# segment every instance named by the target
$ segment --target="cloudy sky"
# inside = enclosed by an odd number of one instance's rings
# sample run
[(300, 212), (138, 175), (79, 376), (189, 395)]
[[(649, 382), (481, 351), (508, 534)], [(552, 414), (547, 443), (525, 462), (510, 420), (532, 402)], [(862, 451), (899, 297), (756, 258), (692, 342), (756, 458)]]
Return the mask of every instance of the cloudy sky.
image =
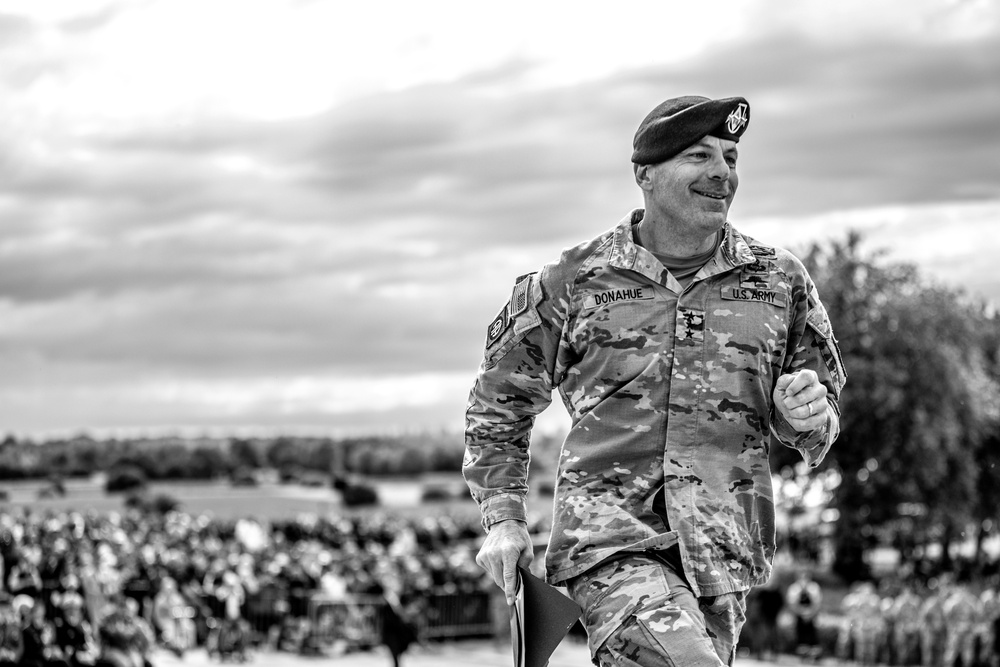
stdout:
[[(19, 435), (292, 432), (346, 433), (369, 430), (458, 429), (489, 321), (508, 296), (514, 278), (556, 257), (560, 249), (599, 234), (641, 201), (630, 170), (631, 135), (646, 112), (665, 98), (683, 94), (748, 97), (753, 120), (741, 144), (741, 187), (730, 217), (743, 232), (796, 250), (857, 228), (894, 258), (918, 263), (928, 276), (1000, 303), (997, 224), (1000, 215), (1000, 5), (986, 0), (647, 2), (504, 2), (244, 0), (0, 0), (0, 431)], [(555, 407), (543, 424), (559, 424), (563, 409)]]

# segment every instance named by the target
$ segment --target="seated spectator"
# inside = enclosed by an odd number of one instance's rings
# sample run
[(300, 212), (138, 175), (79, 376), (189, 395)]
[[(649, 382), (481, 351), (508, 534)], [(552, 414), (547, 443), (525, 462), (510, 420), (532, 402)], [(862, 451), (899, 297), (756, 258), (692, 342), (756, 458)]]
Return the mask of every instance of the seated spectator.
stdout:
[(179, 657), (183, 657), (184, 652), (194, 646), (195, 639), (194, 610), (178, 589), (174, 579), (166, 575), (160, 582), (160, 588), (153, 600), (153, 618), (162, 643), (166, 648), (174, 652)]
[(95, 660), (94, 667), (148, 667), (149, 663), (143, 652), (144, 640), (141, 629), (135, 624), (135, 619), (124, 606), (113, 606), (103, 617), (100, 623), (99, 632), (101, 646), (99, 655)]
[(62, 609), (62, 618), (58, 619), (56, 626), (56, 641), (66, 659), (71, 667), (92, 667), (96, 662), (98, 655), (98, 649), (95, 635), (90, 625), (84, 616), (84, 605), (82, 596), (74, 590), (61, 594), (57, 593), (53, 596), (55, 604)]
[(26, 545), (21, 552), (20, 556), (10, 565), (7, 576), (7, 589), (12, 596), (27, 595), (36, 599), (42, 596), (43, 587), (42, 580), (38, 566), (41, 558), (41, 553), (36, 545)]
[(124, 598), (124, 608), (127, 617), (135, 628), (135, 635), (134, 640), (136, 648), (143, 659), (143, 662), (146, 667), (150, 667), (150, 663), (149, 656), (155, 644), (155, 633), (150, 624), (143, 618), (139, 612), (139, 604), (133, 598)]
[[(18, 665), (23, 652), (21, 624), (18, 612), (9, 600), (5, 598), (0, 600), (0, 665), (4, 666), (11, 665)], [(25, 596), (28, 600), (32, 598)], [(17, 597), (23, 600), (21, 596)]]
[(47, 620), (44, 604), (28, 596), (21, 595), (14, 599), (13, 605), (20, 618), (22, 635), (21, 640), (23, 650), (19, 664), (25, 667), (64, 667), (68, 664), (56, 642), (55, 629), (52, 623)]

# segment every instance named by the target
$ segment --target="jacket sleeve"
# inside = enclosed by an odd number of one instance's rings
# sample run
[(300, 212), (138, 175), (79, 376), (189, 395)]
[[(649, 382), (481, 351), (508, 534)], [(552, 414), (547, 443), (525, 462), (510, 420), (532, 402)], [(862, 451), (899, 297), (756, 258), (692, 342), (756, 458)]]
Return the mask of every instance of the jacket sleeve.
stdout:
[(553, 298), (546, 298), (545, 269), (541, 273), (522, 276), (515, 285), (511, 299), (488, 327), (485, 355), (470, 395), (466, 414), (465, 451), (463, 474), (473, 497), (479, 505), (484, 528), (504, 519), (527, 520), (526, 504), (530, 433), (536, 416), (550, 404), (555, 381), (553, 376), (563, 320)]
[(821, 462), (840, 433), (840, 419), (839, 398), (847, 377), (840, 351), (826, 310), (811, 279), (806, 275), (806, 283), (803, 289), (804, 297), (796, 300), (792, 324), (782, 374), (793, 373), (803, 369), (813, 370), (828, 390), (827, 400), (831, 408), (828, 412), (829, 418), (825, 427), (805, 432), (798, 432), (786, 421), (776, 409), (772, 409), (771, 418), (772, 431), (778, 441), (800, 451), (807, 464), (814, 468)]

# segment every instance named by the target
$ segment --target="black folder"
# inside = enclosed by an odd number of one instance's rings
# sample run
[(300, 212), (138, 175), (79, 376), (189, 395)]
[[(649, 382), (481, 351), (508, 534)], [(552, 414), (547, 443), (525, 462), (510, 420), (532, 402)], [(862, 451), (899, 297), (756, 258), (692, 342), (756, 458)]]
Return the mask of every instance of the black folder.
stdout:
[(571, 599), (558, 589), (545, 583), (525, 569), (519, 567), (517, 588), (514, 604), (510, 606), (511, 635), (513, 648), (514, 667), (546, 667), (552, 653), (581, 615), (582, 609)]

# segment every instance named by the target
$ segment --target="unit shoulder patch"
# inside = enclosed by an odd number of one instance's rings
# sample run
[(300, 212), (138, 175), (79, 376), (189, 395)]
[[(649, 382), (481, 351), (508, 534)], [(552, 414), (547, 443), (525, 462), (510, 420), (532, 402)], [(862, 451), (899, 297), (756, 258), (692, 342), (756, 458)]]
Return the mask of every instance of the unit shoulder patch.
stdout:
[(487, 349), (499, 339), (510, 324), (510, 320), (508, 316), (509, 302), (502, 307), (498, 314), (488, 326), (486, 343)]

